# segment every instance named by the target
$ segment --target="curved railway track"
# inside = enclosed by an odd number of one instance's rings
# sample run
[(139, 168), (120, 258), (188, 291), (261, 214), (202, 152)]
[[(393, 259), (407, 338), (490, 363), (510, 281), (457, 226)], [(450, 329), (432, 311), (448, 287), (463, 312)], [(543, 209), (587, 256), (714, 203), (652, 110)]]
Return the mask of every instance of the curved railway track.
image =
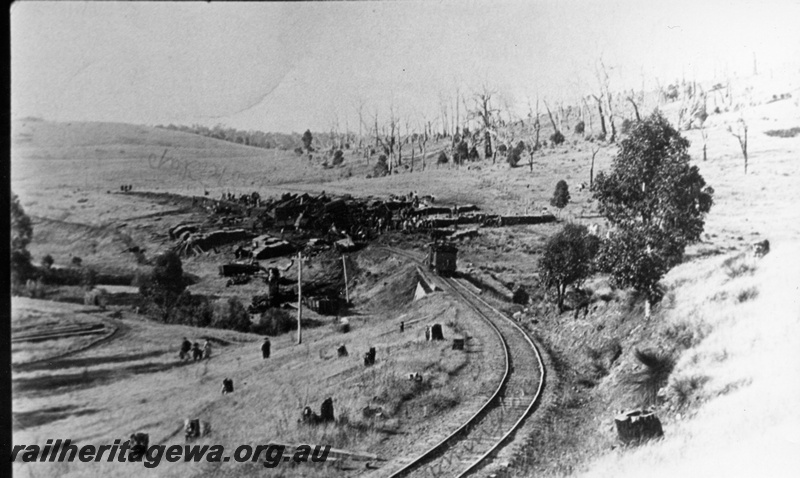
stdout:
[[(505, 352), (505, 370), (501, 382), (490, 399), (466, 422), (443, 440), (417, 457), (402, 463), (402, 467), (388, 476), (395, 478), (410, 476), (431, 477), (461, 477), (471, 475), (490, 462), (492, 456), (502, 448), (531, 412), (541, 396), (545, 378), (545, 371), (539, 350), (526, 332), (501, 312), (475, 294), (458, 279), (437, 276), (437, 281), (448, 292), (454, 295), (487, 322), (499, 336)], [(389, 252), (409, 259), (421, 266), (421, 258), (407, 251), (386, 246)]]

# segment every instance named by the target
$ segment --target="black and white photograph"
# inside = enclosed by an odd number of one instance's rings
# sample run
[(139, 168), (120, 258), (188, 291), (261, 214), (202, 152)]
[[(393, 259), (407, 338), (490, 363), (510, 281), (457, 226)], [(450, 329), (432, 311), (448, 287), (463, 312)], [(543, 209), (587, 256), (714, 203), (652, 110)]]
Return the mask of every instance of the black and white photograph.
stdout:
[(8, 466), (14, 477), (553, 478), (796, 477), (800, 466), (800, 116), (800, 2), (793, 0), (634, 1), (544, 0), (401, 1), (284, 2), (18, 1), (10, 5), (10, 287), (5, 395), (10, 395)]

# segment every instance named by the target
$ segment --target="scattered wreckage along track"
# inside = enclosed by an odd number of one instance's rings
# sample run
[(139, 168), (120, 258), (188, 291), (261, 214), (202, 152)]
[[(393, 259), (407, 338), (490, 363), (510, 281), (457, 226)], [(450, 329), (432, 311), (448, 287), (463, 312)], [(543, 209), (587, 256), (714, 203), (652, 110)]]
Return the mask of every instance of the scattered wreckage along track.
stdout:
[[(492, 327), (500, 337), (505, 353), (505, 370), (500, 384), (490, 399), (465, 423), (442, 441), (389, 476), (393, 478), (408, 476), (446, 476), (461, 477), (469, 475), (488, 463), (491, 456), (499, 450), (519, 427), (537, 403), (542, 392), (545, 378), (544, 366), (539, 350), (526, 332), (501, 312), (479, 297), (457, 279), (439, 277), (447, 290), (472, 309)], [(420, 258), (407, 251), (391, 248), (384, 248), (392, 253), (412, 260), (420, 265)]]

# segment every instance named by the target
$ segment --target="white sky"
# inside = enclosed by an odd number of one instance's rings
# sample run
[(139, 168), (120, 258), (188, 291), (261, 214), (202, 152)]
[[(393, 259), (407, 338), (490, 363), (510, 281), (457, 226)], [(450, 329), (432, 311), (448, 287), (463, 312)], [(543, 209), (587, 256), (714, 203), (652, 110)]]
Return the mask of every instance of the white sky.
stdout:
[(412, 122), (437, 116), (440, 96), (474, 92), (485, 84), (499, 93), (502, 100), (526, 111), (528, 98), (568, 99), (595, 89), (594, 67), (601, 57), (611, 73), (612, 87), (654, 88), (657, 77), (663, 85), (684, 75), (699, 80), (751, 74), (755, 52), (760, 74), (800, 72), (800, 1), (617, 1), (526, 1), (298, 3), (18, 2), (11, 7), (12, 116), (36, 115), (52, 120), (89, 120), (139, 123), (216, 124), (269, 131), (328, 130), (335, 119), (357, 130), (356, 104), (363, 102), (366, 115), (386, 117), (390, 105)]

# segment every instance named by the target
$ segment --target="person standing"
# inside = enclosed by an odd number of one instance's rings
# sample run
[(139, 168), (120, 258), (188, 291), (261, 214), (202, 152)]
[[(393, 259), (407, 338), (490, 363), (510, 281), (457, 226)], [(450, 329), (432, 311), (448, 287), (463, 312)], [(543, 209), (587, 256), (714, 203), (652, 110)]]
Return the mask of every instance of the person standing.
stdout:
[(270, 357), (270, 349), (271, 345), (269, 339), (265, 337), (261, 347), (262, 355), (262, 359), (266, 359)]

